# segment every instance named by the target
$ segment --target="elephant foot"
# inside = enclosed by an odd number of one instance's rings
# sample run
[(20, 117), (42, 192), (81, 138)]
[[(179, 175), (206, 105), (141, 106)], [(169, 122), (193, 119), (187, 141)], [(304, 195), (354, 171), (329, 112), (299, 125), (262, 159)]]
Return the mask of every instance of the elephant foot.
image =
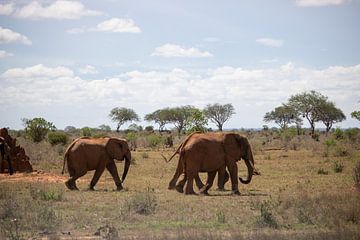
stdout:
[(215, 190), (220, 191), (226, 191), (224, 187), (219, 187)]
[(70, 181), (66, 181), (65, 183), (66, 187), (70, 190), (79, 190), (76, 186), (75, 184), (71, 184)]
[(239, 190), (235, 190), (231, 193), (234, 195), (238, 195), (239, 197), (240, 193)]
[(209, 196), (209, 195), (208, 191), (201, 191), (200, 190), (199, 195), (205, 196)]
[(175, 188), (177, 192), (182, 193), (184, 192), (183, 187), (181, 186), (176, 186)]

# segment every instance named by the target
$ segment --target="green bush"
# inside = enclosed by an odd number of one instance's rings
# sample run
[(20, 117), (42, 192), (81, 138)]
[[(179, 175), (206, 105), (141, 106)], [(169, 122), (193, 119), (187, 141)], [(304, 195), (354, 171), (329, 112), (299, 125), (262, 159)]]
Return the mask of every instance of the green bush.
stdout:
[(274, 228), (278, 228), (278, 224), (272, 212), (272, 211), (274, 207), (271, 201), (265, 201), (260, 204), (260, 215), (257, 220), (257, 224), (261, 227), (267, 227)]
[(336, 139), (343, 139), (344, 135), (344, 132), (339, 128), (337, 128), (335, 129), (333, 134)]
[(81, 130), (82, 135), (85, 137), (91, 137), (92, 133), (92, 129), (88, 127), (83, 127)]
[(36, 118), (32, 119), (21, 119), (24, 123), (25, 127), (25, 131), (26, 135), (30, 137), (34, 142), (41, 142), (46, 137), (47, 133), (51, 130), (55, 130), (56, 128), (53, 123), (49, 122), (48, 122), (43, 118)]
[(163, 142), (163, 140), (161, 136), (157, 134), (151, 134), (146, 137), (148, 143), (150, 147), (155, 147), (159, 145), (159, 144)]
[(153, 188), (148, 187), (146, 191), (145, 192), (141, 192), (136, 194), (127, 201), (125, 203), (125, 207), (128, 211), (129, 212), (132, 210), (139, 214), (144, 215), (149, 215), (155, 213), (155, 212), (157, 205), (157, 199)]
[(344, 166), (341, 162), (337, 161), (334, 161), (333, 164), (333, 169), (335, 173), (339, 173), (342, 172), (342, 171), (344, 167)]
[(41, 185), (30, 186), (30, 187), (29, 191), (31, 196), (34, 200), (53, 201), (61, 201), (63, 198), (63, 194), (64, 192), (62, 188), (51, 187), (44, 185), (39, 184)]
[(68, 140), (68, 135), (63, 132), (49, 132), (48, 135), (48, 140), (50, 144), (54, 146), (55, 145), (60, 144), (64, 145), (66, 144)]
[(357, 128), (348, 128), (350, 129), (346, 129), (344, 132), (344, 133), (350, 141), (356, 141), (357, 138), (360, 132), (360, 130)]

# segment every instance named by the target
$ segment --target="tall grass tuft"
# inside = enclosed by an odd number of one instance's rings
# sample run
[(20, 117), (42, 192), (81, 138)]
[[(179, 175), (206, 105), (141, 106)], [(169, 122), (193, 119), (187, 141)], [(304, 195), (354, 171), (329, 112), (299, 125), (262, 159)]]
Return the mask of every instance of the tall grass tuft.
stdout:
[(144, 192), (140, 192), (136, 194), (128, 200), (125, 203), (124, 210), (125, 208), (128, 212), (133, 211), (134, 211), (139, 214), (143, 215), (147, 215), (154, 214), (156, 210), (157, 205), (157, 198), (154, 192), (153, 188), (148, 187), (146, 191)]

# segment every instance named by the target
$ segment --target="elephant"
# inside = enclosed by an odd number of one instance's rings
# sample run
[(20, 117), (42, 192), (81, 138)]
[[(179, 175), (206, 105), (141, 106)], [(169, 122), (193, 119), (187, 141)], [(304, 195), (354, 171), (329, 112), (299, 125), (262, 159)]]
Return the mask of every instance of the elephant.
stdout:
[[(65, 183), (68, 189), (73, 190), (78, 190), (75, 180), (84, 175), (91, 170), (96, 170), (91, 181), (89, 189), (94, 191), (94, 187), (105, 169), (106, 168), (112, 176), (118, 191), (122, 190), (123, 188), (122, 184), (124, 181), (128, 172), (131, 160), (131, 153), (126, 140), (117, 138), (111, 138), (107, 137), (103, 138), (93, 138), (84, 137), (76, 139), (72, 142), (65, 152), (64, 163), (62, 173), (64, 173), (65, 164), (67, 161), (68, 170), (70, 177)], [(119, 177), (114, 159), (122, 161), (125, 158), (125, 164), (121, 181)]]
[[(206, 194), (212, 185), (216, 172), (220, 170), (220, 172), (224, 173), (225, 166), (229, 170), (232, 186), (233, 193), (239, 195), (240, 193), (238, 187), (238, 170), (236, 162), (243, 158), (248, 169), (248, 176), (246, 180), (239, 178), (240, 182), (244, 184), (250, 183), (253, 175), (256, 172), (254, 166), (254, 160), (250, 144), (246, 138), (235, 133), (227, 133), (220, 132), (216, 133), (194, 133), (187, 138), (169, 160), (178, 153), (180, 154), (179, 162), (183, 166), (182, 168), (184, 173), (180, 181), (176, 186), (176, 188), (180, 193), (187, 181), (185, 194), (195, 194), (193, 187), (193, 180), (197, 180), (199, 172), (208, 172), (208, 177), (207, 182), (204, 187), (201, 188), (200, 193)], [(177, 175), (175, 174), (169, 185), (172, 184)]]
[(5, 168), (5, 160), (7, 161), (7, 165), (9, 174), (11, 175), (14, 173), (12, 163), (11, 151), (10, 148), (3, 137), (0, 137), (0, 158), (1, 156), (0, 163), (0, 173), (3, 173)]
[[(177, 181), (183, 172), (183, 163), (179, 160), (177, 166), (176, 171), (173, 177), (170, 181), (168, 187), (169, 190), (177, 189), (177, 191), (181, 192), (184, 190), (177, 188), (176, 189), (176, 185)], [(225, 190), (224, 185), (225, 187), (225, 183), (229, 180), (229, 174), (226, 170), (225, 166), (216, 171), (218, 172), (218, 181), (217, 186), (218, 184), (218, 190), (223, 191)], [(198, 174), (196, 177), (195, 175), (195, 182), (199, 190), (201, 190), (204, 186)], [(167, 161), (169, 161), (174, 157), (171, 157), (171, 159), (167, 160), (165, 156), (162, 157)], [(182, 146), (181, 144), (179, 148), (183, 147)], [(178, 152), (179, 151), (175, 152), (178, 153)]]

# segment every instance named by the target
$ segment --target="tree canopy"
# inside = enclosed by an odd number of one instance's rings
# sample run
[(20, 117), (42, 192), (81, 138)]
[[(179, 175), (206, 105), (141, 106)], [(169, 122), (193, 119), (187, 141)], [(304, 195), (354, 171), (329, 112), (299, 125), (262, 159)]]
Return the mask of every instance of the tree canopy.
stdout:
[(328, 101), (322, 104), (318, 110), (319, 112), (319, 120), (323, 122), (326, 127), (326, 132), (328, 133), (332, 127), (334, 123), (340, 122), (346, 119), (346, 117), (342, 111), (341, 109), (337, 108), (333, 102), (330, 102)]
[(22, 119), (25, 129), (26, 134), (35, 142), (39, 142), (42, 141), (50, 130), (56, 130), (56, 129), (55, 125), (51, 122), (46, 121), (44, 118), (38, 117), (40, 118), (26, 119), (27, 118)]
[(205, 107), (204, 112), (205, 116), (212, 122), (215, 123), (218, 128), (219, 132), (223, 130), (223, 124), (230, 119), (233, 114), (235, 114), (235, 112), (234, 107), (230, 104), (226, 104), (222, 105), (218, 103), (214, 103), (216, 104), (210, 104)]
[(170, 121), (170, 109), (168, 108), (163, 108), (165, 109), (160, 109), (146, 115), (145, 115), (144, 119), (149, 122), (152, 121), (159, 125), (159, 131), (163, 131), (165, 127), (165, 125), (169, 123)]
[(120, 129), (123, 124), (127, 122), (135, 121), (139, 121), (139, 117), (134, 110), (127, 108), (121, 108), (115, 107), (117, 108), (113, 108), (110, 113), (109, 116), (111, 119), (113, 121), (117, 123), (117, 127), (116, 131), (119, 132)]
[(296, 123), (300, 122), (301, 120), (297, 111), (293, 108), (287, 105), (283, 104), (282, 106), (277, 107), (273, 110), (271, 112), (267, 112), (264, 117), (264, 122), (269, 122), (273, 121), (280, 126), (280, 128), (284, 130), (285, 129), (287, 128), (289, 124)]
[(359, 122), (360, 120), (360, 111), (354, 111), (351, 113), (351, 117), (357, 119)]

